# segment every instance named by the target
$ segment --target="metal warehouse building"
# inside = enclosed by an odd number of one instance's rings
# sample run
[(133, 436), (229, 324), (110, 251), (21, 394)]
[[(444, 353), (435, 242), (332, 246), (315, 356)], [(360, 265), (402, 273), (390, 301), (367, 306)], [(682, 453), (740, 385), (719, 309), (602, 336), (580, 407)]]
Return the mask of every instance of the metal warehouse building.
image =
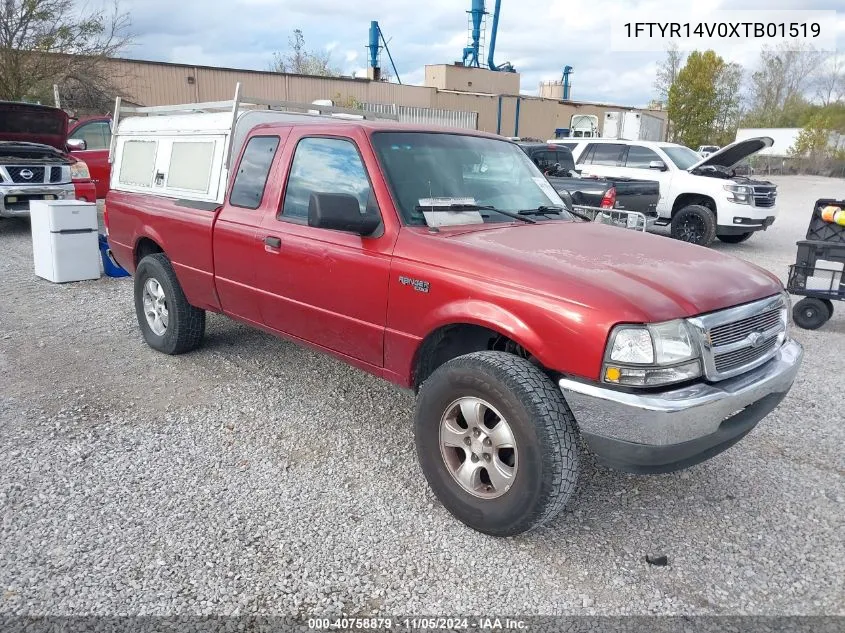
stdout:
[(407, 114), (405, 120), (413, 120), (415, 115), (425, 120), (437, 120), (449, 125), (468, 127), (509, 136), (544, 139), (552, 137), (556, 128), (568, 128), (573, 114), (597, 115), (600, 126), (606, 112), (619, 111), (648, 112), (664, 120), (667, 113), (630, 107), (519, 95), (520, 78), (518, 73), (496, 72), (481, 68), (466, 68), (460, 65), (435, 65), (426, 67), (425, 86), (404, 85), (360, 78), (331, 78), (227, 68), (121, 59), (108, 60), (110, 75), (126, 99), (140, 105), (162, 105), (231, 99), (237, 82), (243, 84), (243, 94), (251, 97), (308, 103), (320, 99), (333, 100), (340, 105), (353, 101), (382, 109), (387, 107)]

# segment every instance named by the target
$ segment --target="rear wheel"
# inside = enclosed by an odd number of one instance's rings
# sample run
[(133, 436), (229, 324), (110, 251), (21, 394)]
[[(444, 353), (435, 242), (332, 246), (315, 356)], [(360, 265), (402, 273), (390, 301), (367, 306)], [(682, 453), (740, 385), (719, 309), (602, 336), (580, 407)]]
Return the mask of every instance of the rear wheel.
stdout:
[(730, 234), (718, 235), (719, 240), (726, 243), (735, 244), (744, 242), (748, 240), (753, 234), (753, 232), (745, 232), (747, 233), (734, 234)]
[(178, 354), (193, 350), (201, 343), (205, 328), (205, 312), (189, 304), (180, 285), (170, 262), (163, 253), (154, 253), (144, 257), (138, 265), (134, 281), (134, 288), (136, 315), (145, 341), (153, 348), (167, 354)]
[(463, 523), (479, 531), (496, 536), (511, 536), (531, 529), (553, 518), (565, 505), (576, 485), (579, 458), (574, 419), (559, 390), (549, 378), (527, 360), (508, 353), (484, 351), (458, 357), (438, 368), (421, 386), (416, 411), (415, 436), (419, 462), (431, 488), (446, 508)]
[(709, 208), (701, 205), (689, 205), (676, 212), (671, 222), (671, 234), (673, 238), (690, 243), (702, 246), (710, 246), (716, 237), (716, 224), (714, 214)]
[(830, 319), (832, 315), (832, 304), (828, 307), (824, 300), (812, 297), (806, 297), (797, 302), (793, 308), (793, 319), (798, 326), (804, 329), (813, 330), (817, 329)]

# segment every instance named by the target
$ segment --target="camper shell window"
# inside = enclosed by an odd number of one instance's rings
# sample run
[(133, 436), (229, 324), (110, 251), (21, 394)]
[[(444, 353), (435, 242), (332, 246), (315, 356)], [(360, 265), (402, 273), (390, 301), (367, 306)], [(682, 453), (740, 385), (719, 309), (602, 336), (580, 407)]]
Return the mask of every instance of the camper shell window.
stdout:
[(139, 187), (150, 187), (152, 183), (156, 159), (157, 141), (129, 140), (124, 144), (118, 182), (122, 184)]
[(172, 146), (166, 187), (204, 193), (208, 192), (215, 151), (215, 141), (174, 141)]

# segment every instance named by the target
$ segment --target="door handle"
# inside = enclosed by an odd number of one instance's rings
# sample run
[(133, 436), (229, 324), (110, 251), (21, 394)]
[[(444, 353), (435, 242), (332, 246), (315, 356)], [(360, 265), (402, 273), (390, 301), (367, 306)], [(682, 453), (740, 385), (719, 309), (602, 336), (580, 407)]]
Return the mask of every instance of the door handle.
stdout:
[(264, 237), (264, 244), (269, 247), (277, 249), (281, 247), (281, 240), (279, 237), (269, 236)]

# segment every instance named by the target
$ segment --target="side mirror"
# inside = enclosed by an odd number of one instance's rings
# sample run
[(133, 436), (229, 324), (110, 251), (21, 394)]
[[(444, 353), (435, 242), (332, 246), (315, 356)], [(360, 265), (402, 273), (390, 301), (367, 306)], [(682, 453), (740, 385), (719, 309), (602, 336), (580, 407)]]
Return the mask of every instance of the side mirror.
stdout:
[(371, 235), (379, 226), (381, 222), (379, 215), (361, 213), (358, 199), (354, 196), (348, 194), (312, 193), (309, 200), (308, 217), (308, 225), (312, 227), (350, 232), (365, 236)]
[(71, 138), (73, 139), (68, 139), (66, 144), (69, 151), (83, 151), (87, 149), (87, 142), (82, 139), (75, 139)]
[(653, 169), (662, 171), (666, 171), (667, 168), (664, 162), (660, 160), (654, 160), (649, 163), (649, 169)]

